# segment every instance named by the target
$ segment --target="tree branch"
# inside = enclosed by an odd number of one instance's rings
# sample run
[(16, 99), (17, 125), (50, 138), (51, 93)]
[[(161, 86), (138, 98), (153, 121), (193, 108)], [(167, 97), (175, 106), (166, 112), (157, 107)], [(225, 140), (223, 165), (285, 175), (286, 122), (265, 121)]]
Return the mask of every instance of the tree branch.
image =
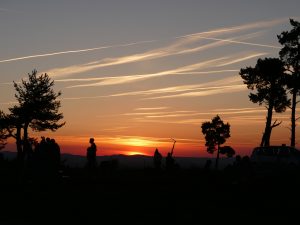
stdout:
[(279, 126), (282, 122), (283, 121), (281, 121), (277, 123), (277, 118), (271, 126), (271, 130), (272, 129), (275, 127)]

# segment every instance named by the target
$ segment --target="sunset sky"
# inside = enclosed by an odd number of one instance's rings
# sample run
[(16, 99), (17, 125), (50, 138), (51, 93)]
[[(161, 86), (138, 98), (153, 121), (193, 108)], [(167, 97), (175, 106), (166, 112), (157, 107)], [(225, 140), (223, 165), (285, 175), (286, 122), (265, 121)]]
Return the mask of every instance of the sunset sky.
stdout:
[[(152, 155), (156, 147), (165, 155), (172, 147), (172, 138), (177, 140), (174, 152), (174, 156), (192, 156), (197, 157), (208, 156), (201, 128), (201, 124), (219, 114), (222, 119), (231, 124), (231, 137), (226, 143), (234, 148), (241, 155), (249, 154), (254, 147), (259, 145), (265, 124), (266, 109), (250, 102), (248, 98), (249, 92), (238, 74), (240, 69), (249, 66), (254, 66), (258, 58), (277, 57), (280, 47), (276, 35), (286, 30), (290, 30), (289, 18), (299, 19), (300, 0), (294, 0), (226, 0), (195, 1), (189, 0), (124, 0), (90, 1), (68, 0), (27, 1), (0, 0), (0, 28), (1, 32), (0, 47), (0, 109), (5, 111), (15, 103), (13, 81), (18, 82), (35, 68), (39, 74), (46, 73), (55, 81), (55, 91), (62, 90), (61, 103), (66, 125), (56, 132), (30, 133), (32, 137), (48, 136), (55, 139), (60, 144), (62, 153), (85, 154), (90, 136), (94, 137), (98, 148), (98, 155), (123, 154), (132, 154), (139, 153)], [(271, 144), (289, 144), (290, 131), (289, 126), (290, 110), (282, 114), (274, 114), (274, 119), (283, 120), (282, 124), (273, 130)], [(299, 138), (300, 130), (298, 125), (295, 136)], [(11, 143), (6, 149), (15, 149), (15, 145)]]

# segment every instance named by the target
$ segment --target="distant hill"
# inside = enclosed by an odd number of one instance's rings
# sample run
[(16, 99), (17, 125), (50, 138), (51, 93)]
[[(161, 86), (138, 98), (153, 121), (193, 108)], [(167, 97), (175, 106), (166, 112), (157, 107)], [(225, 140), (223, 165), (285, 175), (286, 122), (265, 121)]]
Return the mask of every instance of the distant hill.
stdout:
[[(117, 160), (120, 168), (146, 168), (153, 167), (153, 159), (151, 156), (139, 155), (130, 155), (132, 156), (124, 155), (112, 155), (110, 156), (97, 156), (97, 160), (98, 164), (104, 161)], [(214, 162), (214, 158), (187, 157), (174, 157), (176, 163), (180, 165), (180, 167), (185, 169), (194, 168), (203, 168), (207, 160), (210, 159)], [(61, 154), (61, 160), (64, 161), (65, 165), (72, 167), (84, 167), (86, 163), (86, 156), (67, 154)], [(227, 165), (233, 163), (234, 158), (220, 158), (220, 168), (224, 168)], [(16, 152), (2, 151), (1, 153), (3, 154), (5, 159), (11, 160), (16, 157)], [(163, 158), (163, 167), (165, 162)]]

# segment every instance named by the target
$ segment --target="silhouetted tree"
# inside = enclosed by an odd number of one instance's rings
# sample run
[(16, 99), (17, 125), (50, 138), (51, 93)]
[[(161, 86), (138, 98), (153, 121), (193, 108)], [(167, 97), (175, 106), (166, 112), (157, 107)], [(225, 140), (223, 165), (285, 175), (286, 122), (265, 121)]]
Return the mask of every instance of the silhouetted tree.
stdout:
[(289, 72), (288, 80), (287, 84), (289, 89), (292, 96), (291, 113), (291, 146), (295, 147), (296, 141), (295, 142), (296, 133), (296, 121), (300, 117), (296, 118), (296, 106), (299, 101), (297, 101), (297, 96), (300, 95), (300, 23), (290, 18), (290, 23), (293, 27), (292, 30), (283, 32), (277, 36), (280, 43), (283, 47), (279, 52), (281, 60), (284, 62), (286, 67)]
[(63, 117), (62, 113), (59, 113), (58, 111), (61, 105), (59, 100), (56, 99), (61, 95), (61, 92), (55, 93), (53, 89), (54, 83), (47, 74), (43, 74), (38, 77), (36, 69), (30, 74), (28, 74), (28, 79), (26, 80), (22, 79), (21, 84), (14, 82), (14, 86), (17, 93), (15, 96), (19, 104), (9, 109), (11, 113), (9, 117), (11, 127), (16, 132), (12, 135), (16, 138), (18, 153), (22, 155), (21, 136), (21, 129), (23, 129), (23, 141), (28, 142), (28, 129), (29, 127), (36, 131), (42, 131), (49, 130), (54, 131), (58, 129), (63, 126), (66, 122), (58, 123)]
[(205, 146), (207, 146), (207, 151), (212, 154), (216, 151), (217, 151), (216, 163), (215, 166), (217, 170), (218, 168), (218, 164), (221, 147), (219, 146), (226, 142), (226, 139), (230, 137), (230, 124), (228, 123), (224, 124), (224, 123), (218, 115), (217, 116), (213, 118), (211, 122), (209, 121), (207, 122), (203, 122), (201, 128), (202, 128), (202, 132), (205, 136), (205, 140), (206, 140)]
[(220, 147), (220, 154), (226, 155), (228, 158), (229, 156), (229, 158), (234, 156), (235, 154), (235, 150), (230, 146), (222, 146), (224, 147)]
[(13, 107), (9, 109), (11, 113), (6, 115), (4, 120), (5, 122), (5, 127), (8, 133), (9, 133), (9, 137), (11, 137), (15, 138), (16, 142), (17, 150), (17, 155), (18, 159), (22, 159), (23, 157), (23, 153), (22, 140), (21, 131), (23, 127), (23, 120), (21, 111), (22, 109), (18, 106), (13, 106)]
[(255, 68), (249, 67), (240, 70), (240, 74), (244, 81), (244, 84), (247, 84), (248, 89), (256, 92), (250, 93), (249, 98), (253, 103), (257, 103), (260, 105), (264, 104), (266, 106), (267, 110), (266, 124), (261, 143), (261, 146), (270, 146), (270, 141), (271, 133), (273, 128), (280, 125), (282, 121), (278, 123), (276, 119), (272, 125), (272, 120), (273, 110), (279, 113), (286, 111), (286, 107), (290, 105), (290, 100), (288, 100), (287, 95), (285, 88), (286, 81), (285, 80), (285, 73), (284, 63), (280, 59), (274, 58), (267, 58), (263, 59), (258, 59)]
[(6, 117), (4, 113), (0, 109), (0, 150), (4, 148), (7, 142), (6, 141), (8, 136), (7, 134), (7, 130), (5, 125), (6, 121)]

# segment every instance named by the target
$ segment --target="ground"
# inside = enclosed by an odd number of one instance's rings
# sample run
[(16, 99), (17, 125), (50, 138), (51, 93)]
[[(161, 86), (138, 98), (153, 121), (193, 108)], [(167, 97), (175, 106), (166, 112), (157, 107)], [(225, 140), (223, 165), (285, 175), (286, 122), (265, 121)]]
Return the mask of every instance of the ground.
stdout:
[(297, 224), (299, 202), (300, 172), (298, 168), (281, 170), (272, 168), (268, 170), (254, 170), (248, 171), (231, 168), (219, 171), (207, 171), (199, 169), (179, 170), (170, 172), (164, 171), (156, 171), (152, 168), (129, 170), (99, 170), (92, 174), (84, 169), (65, 169), (59, 179), (49, 180), (37, 180), (21, 177), (15, 169), (6, 167), (1, 170), (1, 205), (0, 224), (22, 225), (33, 224), (188, 224), (269, 224), (273, 223), (282, 224)]

